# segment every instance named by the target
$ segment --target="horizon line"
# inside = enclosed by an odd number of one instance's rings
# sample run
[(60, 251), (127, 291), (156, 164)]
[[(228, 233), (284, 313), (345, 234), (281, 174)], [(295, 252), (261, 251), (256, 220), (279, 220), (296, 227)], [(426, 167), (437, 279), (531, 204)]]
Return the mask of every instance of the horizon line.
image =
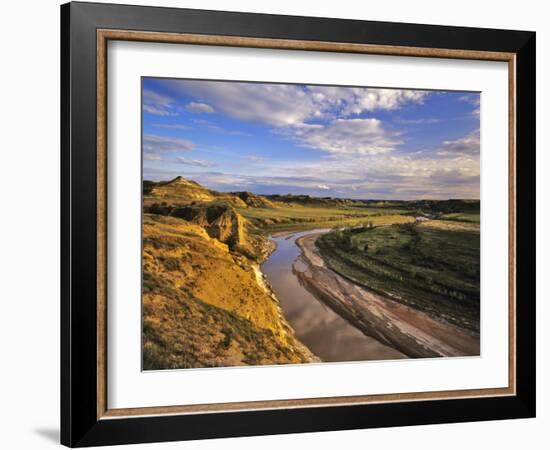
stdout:
[(358, 198), (331, 196), (319, 196), (308, 194), (294, 194), (290, 192), (282, 194), (273, 193), (265, 194), (260, 194), (253, 191), (236, 189), (228, 190), (220, 190), (212, 189), (192, 179), (179, 175), (178, 175), (168, 180), (161, 180), (155, 181), (146, 179), (142, 177), (142, 183), (148, 182), (153, 183), (169, 183), (179, 178), (193, 182), (205, 188), (216, 192), (229, 193), (236, 193), (247, 192), (255, 195), (267, 197), (278, 196), (295, 196), (297, 197), (302, 196), (311, 198), (328, 199), (333, 199), (357, 201), (376, 201), (381, 202), (385, 201), (387, 202), (394, 201), (401, 202), (424, 201), (453, 201), (451, 200), (460, 201), (481, 201), (479, 197), (451, 197), (440, 199), (425, 197), (421, 197), (412, 199), (394, 198), (389, 199), (377, 198)]

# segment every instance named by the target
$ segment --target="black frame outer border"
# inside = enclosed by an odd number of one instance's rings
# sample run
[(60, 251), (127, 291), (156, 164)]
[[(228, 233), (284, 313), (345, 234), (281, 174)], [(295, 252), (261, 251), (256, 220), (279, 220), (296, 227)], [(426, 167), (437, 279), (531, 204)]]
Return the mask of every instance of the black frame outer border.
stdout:
[[(530, 32), (333, 19), (88, 3), (77, 3), (61, 5), (61, 357), (61, 443), (72, 447), (322, 431), (535, 417), (535, 87), (535, 32)], [(395, 403), (182, 415), (143, 417), (97, 420), (96, 268), (96, 32), (98, 28), (225, 35), (388, 45), (510, 52), (517, 54), (517, 126), (516, 135), (517, 153), (516, 168), (517, 190), (517, 396), (404, 402)]]

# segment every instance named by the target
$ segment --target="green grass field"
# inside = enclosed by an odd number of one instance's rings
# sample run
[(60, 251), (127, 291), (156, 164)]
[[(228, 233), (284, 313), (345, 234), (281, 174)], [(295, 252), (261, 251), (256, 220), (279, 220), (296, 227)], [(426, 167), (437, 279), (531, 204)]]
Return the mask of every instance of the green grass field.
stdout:
[(293, 204), (277, 203), (276, 208), (237, 208), (238, 212), (261, 228), (269, 232), (291, 230), (303, 230), (315, 228), (324, 228), (352, 226), (368, 222), (372, 222), (378, 225), (393, 223), (406, 223), (412, 221), (413, 217), (405, 215), (408, 211), (403, 209), (347, 206), (334, 207), (308, 206)]
[(471, 331), (479, 332), (479, 283), (480, 271), (479, 248), (479, 230), (475, 228), (448, 228), (436, 226), (439, 221), (435, 221), (432, 227), (429, 222), (362, 229), (335, 230), (317, 239), (317, 246), (330, 267), (342, 275), (366, 287)]
[(480, 223), (480, 213), (451, 213), (449, 214), (445, 214), (439, 217), (440, 220), (445, 220), (474, 223)]

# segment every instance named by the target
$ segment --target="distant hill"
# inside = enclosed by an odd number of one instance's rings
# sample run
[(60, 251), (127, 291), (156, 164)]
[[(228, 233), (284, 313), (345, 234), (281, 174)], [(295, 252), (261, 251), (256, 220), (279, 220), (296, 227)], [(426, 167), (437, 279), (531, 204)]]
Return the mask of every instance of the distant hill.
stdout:
[(345, 199), (329, 197), (314, 197), (307, 195), (284, 194), (284, 195), (277, 194), (267, 195), (263, 197), (272, 202), (278, 202), (292, 204), (298, 204), (306, 206), (328, 206), (326, 207), (335, 206), (349, 206), (364, 203), (360, 200)]
[(480, 201), (472, 199), (424, 200), (388, 200), (366, 199), (352, 199), (329, 197), (315, 197), (308, 195), (282, 194), (261, 195), (246, 191), (239, 191), (226, 193), (208, 189), (194, 181), (179, 176), (171, 180), (158, 182), (143, 181), (144, 204), (149, 205), (156, 203), (175, 205), (179, 205), (202, 202), (224, 201), (237, 208), (276, 208), (278, 203), (294, 204), (317, 207), (336, 207), (355, 206), (391, 208), (403, 208), (415, 210), (423, 210), (427, 212), (452, 213), (464, 212), (479, 213)]
[(407, 207), (410, 208), (424, 210), (432, 212), (449, 213), (462, 212), (479, 213), (480, 209), (480, 200), (450, 199), (448, 200), (418, 200), (405, 202)]

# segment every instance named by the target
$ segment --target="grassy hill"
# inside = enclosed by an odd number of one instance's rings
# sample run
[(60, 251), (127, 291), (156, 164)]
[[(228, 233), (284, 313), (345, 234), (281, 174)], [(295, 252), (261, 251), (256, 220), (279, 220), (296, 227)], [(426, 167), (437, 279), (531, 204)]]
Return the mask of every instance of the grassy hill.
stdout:
[(403, 303), (426, 312), (433, 316), (474, 332), (479, 333), (480, 270), (479, 247), (479, 224), (462, 223), (440, 220), (433, 220), (411, 224), (369, 228), (336, 230), (317, 239), (317, 246), (330, 268), (355, 282)]
[(304, 230), (316, 228), (326, 228), (352, 226), (372, 222), (379, 225), (393, 223), (405, 223), (414, 221), (414, 217), (399, 210), (372, 208), (362, 208), (345, 206), (341, 207), (305, 206), (293, 204), (279, 204), (275, 203), (276, 207), (272, 208), (237, 209), (240, 213), (259, 228), (268, 232), (295, 230)]
[(175, 217), (200, 226), (206, 231), (209, 236), (227, 244), (232, 251), (237, 251), (255, 260), (261, 259), (266, 253), (266, 244), (265, 239), (258, 235), (257, 231), (251, 223), (235, 210), (232, 205), (223, 201), (208, 201), (200, 203), (196, 201), (190, 204), (176, 205), (164, 205), (156, 203), (144, 207), (144, 213)]
[(210, 236), (203, 227), (180, 218), (145, 213), (143, 221), (143, 325), (144, 369), (182, 368), (255, 364), (279, 364), (311, 361), (311, 354), (295, 339), (292, 331), (283, 319), (277, 302), (258, 281), (256, 269), (244, 255), (231, 251), (228, 245)]
[(328, 197), (312, 197), (308, 195), (301, 195), (285, 194), (283, 195), (276, 194), (264, 196), (271, 201), (281, 203), (296, 204), (304, 206), (314, 206), (335, 207), (359, 205), (363, 203), (361, 200), (344, 199)]
[(169, 181), (159, 182), (144, 181), (144, 195), (143, 199), (145, 207), (154, 204), (175, 205), (197, 202), (201, 202), (224, 201), (236, 207), (246, 207), (246, 203), (237, 196), (232, 194), (226, 194), (210, 190), (202, 186), (196, 182), (179, 176)]
[(252, 192), (233, 192), (232, 194), (241, 199), (248, 207), (257, 208), (273, 208), (275, 207), (274, 203), (264, 196), (251, 193)]

